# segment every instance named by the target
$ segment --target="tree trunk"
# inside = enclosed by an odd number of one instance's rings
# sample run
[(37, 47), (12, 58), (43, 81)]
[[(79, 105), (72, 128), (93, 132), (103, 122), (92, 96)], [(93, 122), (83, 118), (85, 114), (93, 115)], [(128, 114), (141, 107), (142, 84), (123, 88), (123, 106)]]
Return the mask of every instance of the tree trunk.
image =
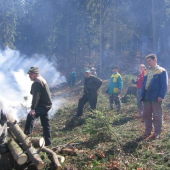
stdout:
[(113, 48), (114, 54), (113, 52), (114, 57), (113, 55), (113, 61), (116, 66), (117, 64), (117, 13), (118, 9), (117, 11), (118, 5), (117, 4), (117, 0), (113, 0), (114, 14), (114, 19), (113, 17), (114, 22), (113, 20), (114, 25), (113, 30)]
[(153, 53), (156, 53), (157, 49), (157, 43), (156, 32), (156, 28), (155, 15), (155, 2), (154, 1), (156, 0), (152, 0), (152, 30), (153, 42), (152, 47), (153, 45)]
[(104, 50), (104, 26), (103, 11), (103, 0), (100, 0), (100, 76), (102, 76), (103, 70), (103, 64)]
[(45, 165), (43, 161), (41, 159), (39, 155), (35, 149), (31, 145), (31, 143), (28, 137), (24, 134), (22, 130), (17, 123), (12, 117), (9, 113), (8, 115), (8, 119), (7, 124), (9, 128), (8, 130), (13, 134), (22, 146), (23, 150), (28, 154), (29, 158), (37, 168), (38, 169), (43, 169)]
[(8, 147), (10, 151), (13, 156), (13, 157), (17, 163), (18, 165), (22, 165), (27, 162), (28, 158), (26, 154), (24, 153), (23, 152), (23, 151), (20, 147), (14, 140), (13, 138), (12, 140), (12, 136), (8, 141)]

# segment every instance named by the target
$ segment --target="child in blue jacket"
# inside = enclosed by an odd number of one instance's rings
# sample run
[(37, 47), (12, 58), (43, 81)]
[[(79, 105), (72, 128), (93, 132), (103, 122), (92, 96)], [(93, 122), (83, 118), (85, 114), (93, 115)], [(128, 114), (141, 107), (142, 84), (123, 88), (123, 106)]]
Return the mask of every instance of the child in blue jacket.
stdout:
[(117, 113), (118, 112), (121, 110), (121, 106), (119, 94), (121, 93), (121, 89), (123, 88), (123, 83), (121, 75), (118, 72), (118, 68), (119, 67), (115, 66), (111, 69), (113, 69), (113, 74), (111, 75), (110, 82), (108, 89), (108, 93), (111, 95), (109, 95), (110, 109), (113, 110), (113, 105), (114, 101), (117, 109)]

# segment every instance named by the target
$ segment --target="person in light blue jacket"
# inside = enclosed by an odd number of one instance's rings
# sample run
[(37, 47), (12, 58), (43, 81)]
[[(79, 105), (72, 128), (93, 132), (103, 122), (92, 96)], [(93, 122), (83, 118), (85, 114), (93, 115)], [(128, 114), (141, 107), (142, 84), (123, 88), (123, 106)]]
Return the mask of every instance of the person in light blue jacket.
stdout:
[(118, 72), (118, 68), (119, 67), (115, 66), (111, 69), (113, 69), (113, 74), (111, 75), (110, 82), (107, 92), (109, 95), (110, 109), (113, 110), (113, 105), (114, 101), (117, 109), (117, 111), (118, 113), (121, 109), (121, 105), (120, 98), (119, 96), (123, 87), (123, 83), (121, 75)]
[(71, 86), (74, 86), (76, 81), (76, 69), (73, 67), (71, 75)]
[(167, 91), (168, 83), (168, 75), (166, 70), (158, 65), (157, 64), (157, 58), (155, 54), (151, 54), (147, 56), (146, 57), (147, 62), (150, 67), (146, 72), (144, 78), (141, 95), (141, 102), (143, 102), (144, 109), (143, 114), (143, 116), (145, 124), (145, 132), (142, 138), (147, 138), (151, 135), (152, 129), (152, 122), (154, 127), (154, 132), (153, 139), (159, 139), (160, 137), (162, 126), (162, 115), (163, 117), (162, 110), (162, 103), (164, 98)]

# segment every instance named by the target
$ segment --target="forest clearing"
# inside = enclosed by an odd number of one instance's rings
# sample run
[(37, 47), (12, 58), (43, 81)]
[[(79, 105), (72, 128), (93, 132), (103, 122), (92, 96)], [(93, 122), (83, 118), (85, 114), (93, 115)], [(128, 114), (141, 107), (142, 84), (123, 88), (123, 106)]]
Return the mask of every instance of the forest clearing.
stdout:
[[(153, 140), (149, 138), (144, 140), (141, 137), (144, 131), (144, 124), (139, 117), (137, 112), (136, 99), (133, 95), (129, 96), (127, 103), (123, 103), (122, 113), (119, 114), (115, 111), (109, 110), (108, 103), (108, 96), (105, 91), (109, 81), (105, 81), (99, 94), (98, 108), (95, 114), (91, 112), (88, 104), (86, 105), (84, 113), (82, 117), (75, 119), (74, 115), (76, 112), (78, 99), (82, 91), (82, 86), (77, 86), (69, 88), (65, 87), (60, 90), (53, 90), (54, 97), (57, 97), (57, 93), (65, 95), (67, 92), (67, 101), (55, 114), (50, 121), (52, 134), (52, 145), (50, 148), (58, 154), (62, 155), (65, 159), (64, 163), (60, 163), (63, 169), (68, 170), (81, 170), (85, 169), (98, 170), (103, 169), (114, 170), (133, 170), (165, 170), (170, 168), (169, 159), (170, 159), (169, 150), (169, 145), (170, 141), (169, 134), (170, 129), (169, 120), (170, 120), (169, 105), (170, 98), (168, 93), (164, 102), (164, 120), (163, 131), (159, 140)], [(12, 164), (9, 164), (7, 158), (6, 160), (2, 159), (6, 168), (12, 167), (18, 169), (28, 169), (32, 170), (37, 168), (31, 163), (27, 163), (22, 166), (18, 166), (16, 162), (12, 159)], [(48, 169), (52, 170), (56, 168), (50, 155), (43, 152), (40, 153), (41, 157), (45, 164), (44, 169)], [(33, 137), (40, 137), (41, 135), (42, 128), (38, 121), (34, 129)], [(22, 121), (19, 124), (22, 128), (26, 122)]]

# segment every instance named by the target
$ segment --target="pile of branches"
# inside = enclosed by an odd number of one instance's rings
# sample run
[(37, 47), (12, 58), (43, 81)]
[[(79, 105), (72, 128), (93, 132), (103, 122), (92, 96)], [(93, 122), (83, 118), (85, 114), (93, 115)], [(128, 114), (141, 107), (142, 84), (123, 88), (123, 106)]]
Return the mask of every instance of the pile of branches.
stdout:
[(39, 138), (29, 137), (25, 135), (20, 127), (17, 123), (16, 120), (13, 119), (11, 115), (8, 114), (8, 119), (7, 123), (8, 129), (8, 147), (14, 159), (17, 163), (19, 165), (24, 165), (26, 162), (31, 161), (35, 166), (38, 170), (44, 169), (45, 165), (39, 154), (42, 150), (42, 152), (46, 152), (52, 156), (53, 160), (54, 163), (57, 169), (58, 170), (62, 169), (61, 163), (59, 162), (63, 163), (65, 159), (63, 156), (57, 154), (52, 150), (44, 146), (45, 142), (44, 138)]

